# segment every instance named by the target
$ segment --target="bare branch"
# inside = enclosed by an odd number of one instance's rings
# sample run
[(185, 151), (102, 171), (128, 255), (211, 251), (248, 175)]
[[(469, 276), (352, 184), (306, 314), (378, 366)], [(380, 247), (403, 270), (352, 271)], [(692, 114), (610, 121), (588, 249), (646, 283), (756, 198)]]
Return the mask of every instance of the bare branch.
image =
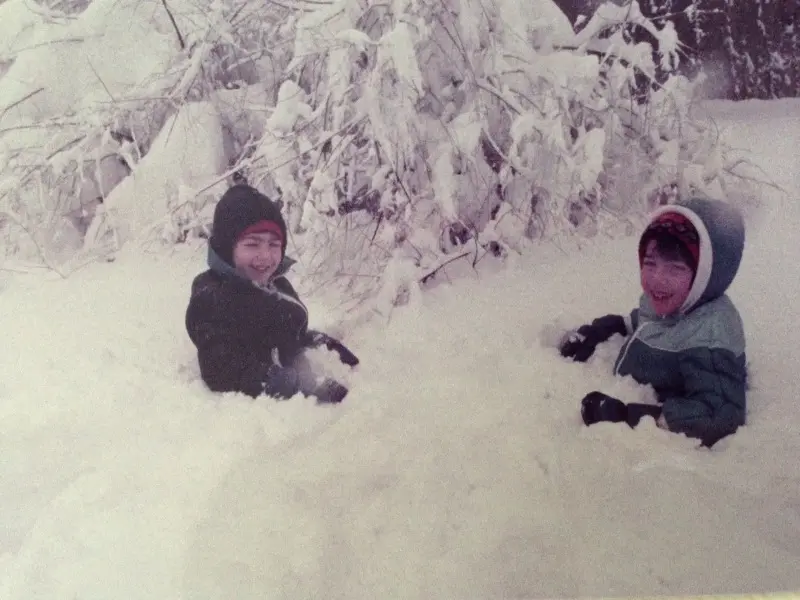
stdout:
[(0, 119), (10, 110), (28, 100), (34, 96), (44, 91), (45, 87), (41, 87), (27, 94), (20, 99), (13, 102), (7, 106), (3, 108), (2, 112), (0, 112)]
[(442, 263), (422, 277), (419, 281), (423, 284), (427, 283), (430, 279), (434, 278), (439, 271), (446, 266), (451, 263), (471, 255), (471, 252), (467, 251), (457, 256), (453, 257)]
[(166, 0), (161, 0), (162, 4), (166, 11), (177, 36), (181, 50), (186, 50), (186, 44), (183, 36), (180, 31), (172, 13), (168, 5), (167, 4)]

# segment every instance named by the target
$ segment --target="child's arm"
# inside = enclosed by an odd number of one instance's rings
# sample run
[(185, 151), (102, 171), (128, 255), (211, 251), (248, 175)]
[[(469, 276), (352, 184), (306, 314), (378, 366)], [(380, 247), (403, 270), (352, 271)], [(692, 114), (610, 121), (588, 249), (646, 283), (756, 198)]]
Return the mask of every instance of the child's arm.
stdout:
[(638, 310), (634, 310), (629, 317), (611, 314), (594, 319), (590, 324), (583, 325), (575, 331), (568, 334), (558, 347), (562, 356), (571, 358), (578, 362), (584, 362), (590, 358), (599, 344), (605, 342), (616, 334), (627, 336), (634, 332), (638, 319)]
[(283, 367), (270, 360), (266, 361), (248, 352), (235, 328), (230, 323), (202, 298), (195, 298), (189, 307), (186, 316), (186, 328), (198, 351), (198, 360), (203, 380), (213, 392), (242, 392), (254, 398), (264, 393), (271, 396), (290, 397), (299, 391), (299, 377), (295, 370), (290, 367)]
[(679, 359), (685, 391), (682, 397), (666, 397), (663, 406), (663, 418), (670, 430), (701, 439), (706, 446), (711, 446), (720, 439), (735, 432), (745, 421), (746, 401), (746, 373), (743, 359), (726, 348), (703, 347), (685, 351)]

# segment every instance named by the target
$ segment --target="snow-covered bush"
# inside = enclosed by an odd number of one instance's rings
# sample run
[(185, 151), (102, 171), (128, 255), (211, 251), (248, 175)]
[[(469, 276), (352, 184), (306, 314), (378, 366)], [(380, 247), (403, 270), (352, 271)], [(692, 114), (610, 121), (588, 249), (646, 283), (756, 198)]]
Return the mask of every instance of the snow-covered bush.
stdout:
[(169, 0), (98, 0), (39, 4), (22, 0), (8, 0), (0, 5), (0, 156), (0, 238), (7, 254), (35, 255), (53, 264), (82, 253), (104, 253), (129, 239), (155, 231), (170, 242), (186, 238), (187, 230), (202, 231), (195, 217), (222, 187), (211, 185), (259, 131), (246, 117), (275, 103), (268, 86), (281, 75), (289, 53), (270, 49), (270, 36), (287, 26), (288, 9), (278, 8), (264, 14), (257, 3)]
[[(670, 22), (655, 24), (643, 16), (637, 3), (601, 5), (577, 32), (551, 0), (394, 0), (384, 3), (344, 0), (265, 4), (254, 0), (95, 0), (70, 11), (19, 0), (5, 0), (0, 11), (0, 111), (0, 234), (10, 250), (36, 249), (46, 258), (55, 251), (96, 250), (101, 242), (159, 238), (174, 243), (207, 232), (215, 199), (233, 177), (244, 178), (283, 202), (292, 234), (292, 244), (312, 284), (337, 288), (354, 304), (382, 309), (415, 296), (420, 283), (432, 280), (442, 266), (462, 256), (476, 262), (487, 252), (497, 256), (524, 249), (531, 241), (565, 234), (594, 235), (651, 208), (653, 203), (694, 188), (714, 192), (725, 169), (724, 148), (690, 116), (692, 83), (677, 75), (655, 82), (655, 72), (671, 72), (679, 63), (677, 38)], [(628, 41), (623, 27), (632, 22), (650, 33), (658, 46)]]
[[(530, 2), (467, 0), (399, 2), (366, 6), (356, 0), (338, 0), (298, 20), (293, 61), (247, 175), (255, 181), (268, 180), (282, 191), (295, 233), (303, 235), (302, 253), (311, 272), (368, 295), (386, 285), (379, 297), (401, 299), (456, 252), (476, 260), (486, 251), (498, 254), (523, 248), (530, 240), (575, 231), (588, 235), (617, 224), (620, 216), (642, 213), (672, 188), (709, 190), (720, 172), (715, 147), (708, 147), (708, 133), (691, 119), (691, 82), (677, 75), (656, 86), (655, 69), (674, 70), (679, 61), (676, 33), (669, 23), (657, 26), (643, 17), (635, 1), (625, 6), (604, 3), (576, 34), (561, 12), (549, 1)], [(651, 33), (659, 47), (625, 41), (621, 26), (631, 20)], [(641, 79), (653, 81), (643, 98)]]

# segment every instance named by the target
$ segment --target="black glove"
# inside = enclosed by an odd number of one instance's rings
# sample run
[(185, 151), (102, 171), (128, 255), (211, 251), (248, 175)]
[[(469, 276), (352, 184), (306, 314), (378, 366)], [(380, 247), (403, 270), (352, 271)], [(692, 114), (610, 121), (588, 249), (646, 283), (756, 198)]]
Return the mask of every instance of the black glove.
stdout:
[(332, 379), (327, 378), (313, 391), (312, 395), (316, 396), (318, 404), (340, 403), (346, 396), (349, 390), (338, 382)]
[(581, 404), (581, 413), (584, 423), (588, 426), (600, 421), (615, 422), (626, 422), (631, 428), (635, 428), (643, 417), (648, 415), (656, 419), (661, 415), (661, 407), (653, 405), (634, 403), (626, 404), (617, 399), (597, 391), (593, 391), (584, 397)]
[(328, 350), (336, 352), (339, 356), (340, 361), (346, 365), (353, 367), (359, 364), (359, 359), (343, 344), (331, 336), (324, 333), (312, 330), (308, 330), (306, 337), (306, 347), (314, 347), (325, 346)]
[(581, 415), (585, 424), (588, 426), (601, 421), (614, 422), (626, 422), (628, 415), (627, 407), (622, 401), (597, 391), (593, 391), (585, 396), (581, 402)]
[(299, 375), (296, 369), (289, 367), (284, 367), (273, 364), (268, 367), (265, 380), (263, 383), (265, 394), (280, 399), (287, 399), (298, 393), (300, 385)]
[(584, 325), (566, 337), (559, 347), (560, 352), (563, 357), (570, 358), (577, 362), (584, 362), (592, 356), (598, 344), (606, 341), (615, 334), (627, 335), (627, 328), (624, 318), (618, 315), (607, 315), (594, 320), (591, 324)]

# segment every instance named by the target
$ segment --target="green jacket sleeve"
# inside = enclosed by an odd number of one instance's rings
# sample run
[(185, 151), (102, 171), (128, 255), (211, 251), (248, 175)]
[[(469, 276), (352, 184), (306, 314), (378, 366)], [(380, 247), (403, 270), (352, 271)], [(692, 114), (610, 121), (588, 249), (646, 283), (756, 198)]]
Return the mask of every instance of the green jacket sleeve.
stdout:
[(679, 363), (684, 382), (684, 390), (681, 396), (665, 397), (663, 407), (663, 414), (669, 429), (703, 441), (704, 445), (711, 446), (720, 439), (735, 432), (739, 426), (745, 424), (746, 404), (746, 375), (744, 355), (738, 356), (729, 350), (721, 348), (700, 347), (682, 351)]

